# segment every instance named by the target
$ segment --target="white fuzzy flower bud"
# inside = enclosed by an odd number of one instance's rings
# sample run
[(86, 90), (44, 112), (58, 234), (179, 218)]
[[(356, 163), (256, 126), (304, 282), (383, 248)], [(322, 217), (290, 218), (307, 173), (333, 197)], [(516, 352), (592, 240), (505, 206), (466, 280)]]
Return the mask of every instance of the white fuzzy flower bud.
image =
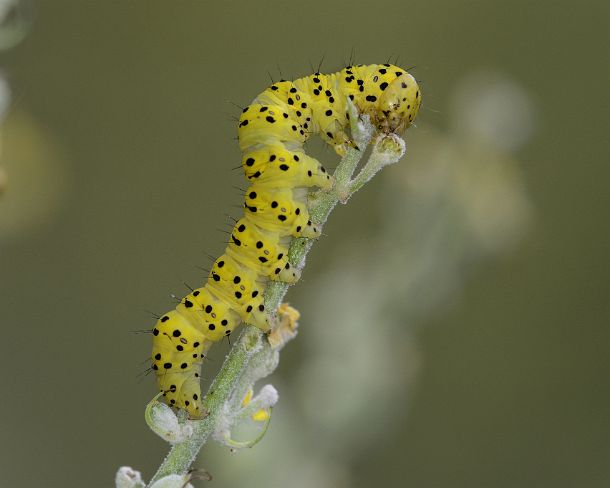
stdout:
[(403, 139), (396, 134), (390, 133), (381, 137), (373, 147), (373, 151), (371, 159), (377, 163), (377, 171), (390, 164), (394, 164), (403, 157), (406, 151), (406, 145)]
[(147, 406), (145, 412), (145, 419), (152, 431), (171, 444), (182, 442), (191, 436), (193, 432), (192, 426), (189, 422), (181, 423), (175, 413), (170, 407), (163, 403), (158, 402), (155, 397)]
[(180, 475), (175, 474), (169, 475), (159, 480), (152, 484), (150, 488), (193, 488), (193, 485), (188, 481), (192, 478), (190, 474)]
[[(235, 411), (231, 410), (229, 403), (225, 404), (221, 418), (213, 435), (216, 440), (221, 443), (232, 449), (250, 448), (261, 440), (266, 430), (270, 420), (271, 412), (272, 407), (276, 404), (279, 398), (278, 391), (271, 385), (269, 384), (264, 386), (256, 396), (253, 396), (253, 390), (249, 389), (246, 395), (241, 402), (241, 407)], [(249, 419), (263, 424), (262, 429), (256, 437), (248, 441), (237, 441), (231, 438), (231, 431), (235, 426), (247, 421)]]
[(146, 484), (142, 481), (140, 472), (134, 470), (130, 467), (126, 466), (122, 466), (117, 472), (115, 478), (115, 484), (116, 488), (144, 488)]

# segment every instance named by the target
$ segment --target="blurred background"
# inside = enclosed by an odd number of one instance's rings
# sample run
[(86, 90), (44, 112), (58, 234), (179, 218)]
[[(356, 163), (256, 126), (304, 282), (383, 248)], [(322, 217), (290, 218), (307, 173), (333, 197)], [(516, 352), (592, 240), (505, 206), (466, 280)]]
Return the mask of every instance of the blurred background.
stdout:
[[(283, 351), (280, 368), (270, 380), (281, 394), (266, 436), (254, 449), (233, 454), (225, 447), (209, 444), (195, 465), (213, 474), (212, 487), (288, 487), (605, 487), (610, 485), (610, 441), (608, 216), (609, 4), (605, 1), (473, 1), (281, 2), (277, 1), (0, 1), (0, 114), (0, 309), (3, 400), (0, 404), (0, 487), (111, 487), (118, 466), (132, 465), (149, 480), (168, 449), (145, 425), (142, 410), (155, 393), (154, 377), (138, 377), (146, 368), (152, 338), (130, 332), (151, 327), (155, 320), (146, 312), (162, 313), (174, 306), (169, 294), (184, 295), (185, 283), (200, 285), (210, 258), (223, 251), (228, 215), (239, 216), (242, 185), (234, 117), (273, 79), (305, 76), (322, 61), (322, 72), (339, 71), (353, 52), (358, 63), (396, 61), (421, 81), (424, 103), (415, 127), (407, 132), (407, 157), (385, 170), (348, 203), (334, 212), (309, 260), (302, 280), (287, 297), (302, 314), (299, 337)], [(205, 377), (213, 378), (230, 346), (224, 342), (213, 350)], [(333, 152), (314, 143), (310, 149), (330, 168), (337, 162)]]

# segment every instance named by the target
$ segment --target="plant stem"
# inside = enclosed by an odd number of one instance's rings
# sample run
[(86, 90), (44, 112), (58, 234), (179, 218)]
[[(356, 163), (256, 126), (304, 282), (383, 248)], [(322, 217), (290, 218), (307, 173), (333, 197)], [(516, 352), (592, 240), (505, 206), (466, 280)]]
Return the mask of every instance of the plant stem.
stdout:
[[(256, 358), (273, 353), (264, 333), (252, 326), (247, 326), (231, 350), (218, 374), (209, 389), (202, 404), (209, 415), (200, 421), (193, 421), (193, 435), (184, 442), (174, 445), (148, 486), (154, 482), (170, 474), (182, 474), (186, 473), (210, 435), (215, 431), (223, 411), (223, 407), (229, 402), (242, 375), (247, 372), (249, 366)], [(359, 120), (354, 108), (351, 127), (353, 139), (357, 142), (358, 148), (349, 148), (334, 172), (335, 184), (333, 189), (327, 192), (318, 191), (310, 197), (309, 209), (311, 220), (321, 225), (325, 223), (329, 215), (338, 202), (345, 202), (361, 185), (352, 186), (352, 176), (366, 149), (371, 140), (373, 130), (368, 120)], [(300, 269), (304, 266), (305, 258), (315, 241), (313, 239), (295, 238), (290, 245), (288, 257), (290, 263)], [(267, 310), (276, 310), (282, 301), (290, 285), (279, 282), (270, 282), (265, 293), (265, 306)], [(376, 160), (379, 156), (379, 151), (374, 150), (361, 172), (370, 179), (369, 173), (375, 168), (380, 169), (385, 165)], [(396, 162), (402, 155), (397, 152), (393, 157)], [(388, 153), (383, 153), (384, 158), (388, 159)]]

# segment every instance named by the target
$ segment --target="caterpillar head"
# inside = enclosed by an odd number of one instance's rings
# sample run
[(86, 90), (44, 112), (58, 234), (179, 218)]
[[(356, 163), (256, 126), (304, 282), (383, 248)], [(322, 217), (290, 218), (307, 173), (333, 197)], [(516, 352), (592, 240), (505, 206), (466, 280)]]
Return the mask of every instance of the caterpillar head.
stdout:
[(379, 101), (377, 116), (375, 118), (375, 122), (379, 130), (386, 133), (399, 133), (406, 129), (415, 119), (418, 113), (421, 102), (421, 96), (419, 87), (414, 77), (408, 73), (404, 72), (393, 80), (383, 92)]

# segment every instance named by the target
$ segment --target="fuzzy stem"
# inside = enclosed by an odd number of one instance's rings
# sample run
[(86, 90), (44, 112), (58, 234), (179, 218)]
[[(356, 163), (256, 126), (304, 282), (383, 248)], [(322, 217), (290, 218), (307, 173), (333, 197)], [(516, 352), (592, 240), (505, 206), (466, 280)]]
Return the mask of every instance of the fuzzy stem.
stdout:
[[(186, 473), (210, 435), (214, 432), (223, 413), (223, 408), (231, 398), (242, 377), (257, 361), (253, 360), (274, 353), (263, 332), (252, 326), (247, 326), (227, 357), (220, 371), (213, 382), (203, 402), (203, 406), (209, 415), (201, 420), (192, 422), (194, 431), (192, 436), (184, 442), (174, 445), (148, 486), (167, 475)], [(352, 185), (352, 176), (362, 157), (374, 131), (368, 119), (358, 117), (354, 107), (350, 118), (353, 138), (359, 148), (350, 147), (334, 172), (335, 184), (333, 189), (327, 192), (318, 191), (311, 196), (309, 204), (310, 218), (322, 226), (337, 203), (345, 201), (363, 185)], [(313, 239), (295, 238), (290, 245), (288, 257), (290, 263), (300, 269), (304, 266), (305, 258), (315, 241)], [(270, 282), (265, 294), (265, 306), (267, 310), (276, 310), (282, 301), (290, 285), (279, 282)], [(387, 160), (388, 155), (374, 148), (365, 167), (381, 169), (385, 164), (375, 160), (383, 156)], [(389, 156), (397, 161), (402, 154)]]

